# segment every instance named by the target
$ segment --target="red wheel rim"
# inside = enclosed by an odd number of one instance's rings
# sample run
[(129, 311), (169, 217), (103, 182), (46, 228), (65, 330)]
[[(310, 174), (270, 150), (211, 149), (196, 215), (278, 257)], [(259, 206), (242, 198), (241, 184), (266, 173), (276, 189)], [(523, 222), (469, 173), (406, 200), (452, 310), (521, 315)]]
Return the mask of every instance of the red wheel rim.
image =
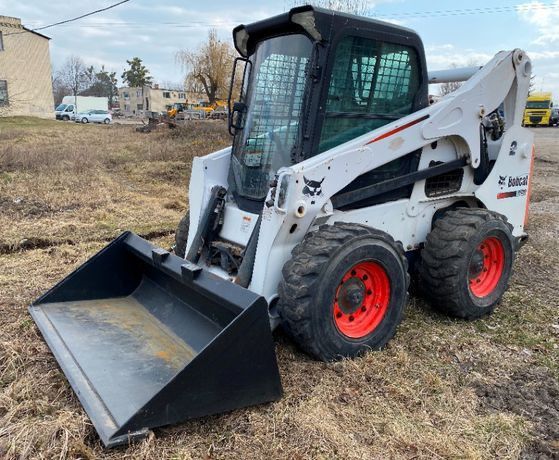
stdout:
[(367, 336), (376, 329), (383, 319), (386, 313), (390, 299), (390, 280), (384, 268), (378, 263), (369, 261), (358, 263), (346, 272), (336, 290), (336, 297), (334, 301), (333, 310), (334, 321), (339, 331), (344, 335), (350, 338), (357, 339)]
[(488, 296), (494, 291), (500, 280), (505, 266), (505, 251), (502, 243), (497, 237), (488, 237), (479, 244), (470, 261), (469, 274), (469, 287), (472, 294), (478, 298), (482, 298)]

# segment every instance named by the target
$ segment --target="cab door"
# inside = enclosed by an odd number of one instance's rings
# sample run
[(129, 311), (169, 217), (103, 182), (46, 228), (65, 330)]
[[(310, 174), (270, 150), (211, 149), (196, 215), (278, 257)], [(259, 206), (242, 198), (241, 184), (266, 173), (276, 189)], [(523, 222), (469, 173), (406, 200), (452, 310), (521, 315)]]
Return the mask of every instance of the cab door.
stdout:
[[(422, 108), (426, 91), (420, 51), (414, 47), (404, 43), (386, 41), (350, 32), (342, 37), (334, 44), (333, 59), (330, 65), (329, 78), (324, 103), (323, 120), (318, 141), (318, 153), (326, 151), (410, 114)], [(392, 161), (359, 177), (343, 189), (340, 193), (356, 190), (385, 180), (404, 175), (417, 170), (421, 151), (416, 151)], [(350, 209), (362, 207), (410, 196), (412, 186), (407, 186), (394, 191), (349, 205)]]

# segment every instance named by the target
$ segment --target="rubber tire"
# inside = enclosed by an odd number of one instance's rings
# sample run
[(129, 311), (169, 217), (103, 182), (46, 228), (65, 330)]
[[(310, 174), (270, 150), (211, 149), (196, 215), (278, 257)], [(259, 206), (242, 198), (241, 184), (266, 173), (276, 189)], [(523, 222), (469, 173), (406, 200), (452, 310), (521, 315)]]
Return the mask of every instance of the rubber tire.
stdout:
[(89, 122), (89, 120), (85, 117), (84, 117), (81, 119), (81, 123), (84, 124), (90, 123)]
[(69, 121), (70, 119), (70, 117), (66, 115), (64, 116), (62, 116), (62, 120), (65, 121)]
[[(460, 208), (448, 212), (434, 223), (434, 228), (428, 236), (425, 246), (421, 253), (421, 260), (419, 266), (422, 293), (434, 308), (456, 317), (472, 320), (492, 313), (508, 286), (515, 254), (515, 243), (512, 234), (512, 227), (504, 216), (498, 213), (483, 209)], [(481, 242), (490, 236), (496, 236), (501, 242), (504, 249), (505, 262), (500, 280), (492, 292), (484, 298), (475, 297), (469, 290), (469, 272), (470, 258)]]
[(111, 119), (107, 118), (105, 119), (104, 119), (103, 123), (106, 124), (110, 124), (110, 120)]
[[(332, 361), (359, 355), (368, 350), (377, 350), (383, 348), (394, 335), (397, 327), (401, 321), (408, 296), (409, 278), (407, 262), (402, 245), (386, 233), (363, 225), (337, 222), (333, 225), (323, 225), (316, 231), (308, 233), (302, 242), (297, 245), (292, 252), (292, 258), (284, 266), (282, 272), (283, 277), (279, 285), (279, 294), (278, 311), (284, 328), (302, 350), (322, 361)], [(340, 333), (334, 321), (332, 306), (337, 287), (344, 274), (355, 264), (372, 259), (384, 267), (391, 282), (391, 293), (387, 313), (377, 328), (364, 338), (352, 339)]]
[(189, 230), (190, 216), (188, 210), (179, 223), (175, 235), (175, 244), (174, 251), (177, 256), (184, 258), (185, 256), (187, 242)]

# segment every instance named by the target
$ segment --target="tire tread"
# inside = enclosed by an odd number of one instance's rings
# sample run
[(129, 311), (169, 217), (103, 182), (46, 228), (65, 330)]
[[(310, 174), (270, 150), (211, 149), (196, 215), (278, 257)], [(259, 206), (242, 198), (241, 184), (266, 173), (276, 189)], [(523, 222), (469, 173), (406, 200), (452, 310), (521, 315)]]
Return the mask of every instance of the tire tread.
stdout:
[(424, 248), (421, 253), (421, 261), (418, 268), (422, 284), (421, 289), (424, 295), (435, 308), (451, 315), (469, 320), (478, 318), (486, 314), (491, 313), (495, 305), (491, 306), (489, 310), (472, 311), (463, 305), (456, 293), (464, 280), (460, 276), (460, 262), (466, 255), (466, 243), (479, 232), (480, 227), (487, 222), (493, 220), (501, 220), (512, 233), (512, 226), (503, 215), (496, 212), (480, 208), (458, 208), (448, 212), (434, 224), (433, 229), (429, 234)]
[(302, 242), (295, 247), (292, 252), (292, 257), (284, 266), (282, 270), (282, 280), (278, 288), (280, 300), (278, 310), (285, 330), (298, 344), (307, 353), (320, 359), (327, 359), (313, 341), (311, 314), (313, 295), (316, 291), (320, 276), (336, 251), (345, 243), (353, 239), (364, 237), (373, 237), (389, 245), (395, 249), (405, 270), (406, 276), (406, 295), (410, 282), (407, 259), (401, 242), (396, 242), (388, 233), (360, 224), (336, 222), (332, 225), (322, 225), (318, 230), (307, 233)]

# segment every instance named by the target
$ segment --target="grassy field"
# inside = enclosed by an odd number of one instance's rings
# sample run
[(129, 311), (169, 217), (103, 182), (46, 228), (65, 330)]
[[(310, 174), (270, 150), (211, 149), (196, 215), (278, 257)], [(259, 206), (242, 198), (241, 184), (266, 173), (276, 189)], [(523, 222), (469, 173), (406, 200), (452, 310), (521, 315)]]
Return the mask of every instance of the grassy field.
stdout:
[(22, 118), (0, 119), (0, 458), (127, 458), (131, 459), (258, 458), (559, 458), (559, 181), (559, 129), (536, 129), (537, 158), (529, 227), (530, 239), (517, 258), (512, 284), (494, 315), (475, 322), (456, 321), (432, 311), (421, 299), (411, 297), (403, 325), (385, 351), (372, 353), (358, 359), (328, 364), (314, 362), (297, 350), (281, 332), (276, 333), (276, 347), (285, 394), (281, 401), (157, 430), (152, 437), (127, 448), (106, 451), (27, 312), (28, 304), (126, 228), (163, 247), (171, 247), (175, 226), (187, 207), (186, 189), (193, 156), (207, 153), (231, 143), (223, 123), (194, 123), (181, 130), (163, 130), (147, 134), (136, 133), (133, 126), (93, 126)]

